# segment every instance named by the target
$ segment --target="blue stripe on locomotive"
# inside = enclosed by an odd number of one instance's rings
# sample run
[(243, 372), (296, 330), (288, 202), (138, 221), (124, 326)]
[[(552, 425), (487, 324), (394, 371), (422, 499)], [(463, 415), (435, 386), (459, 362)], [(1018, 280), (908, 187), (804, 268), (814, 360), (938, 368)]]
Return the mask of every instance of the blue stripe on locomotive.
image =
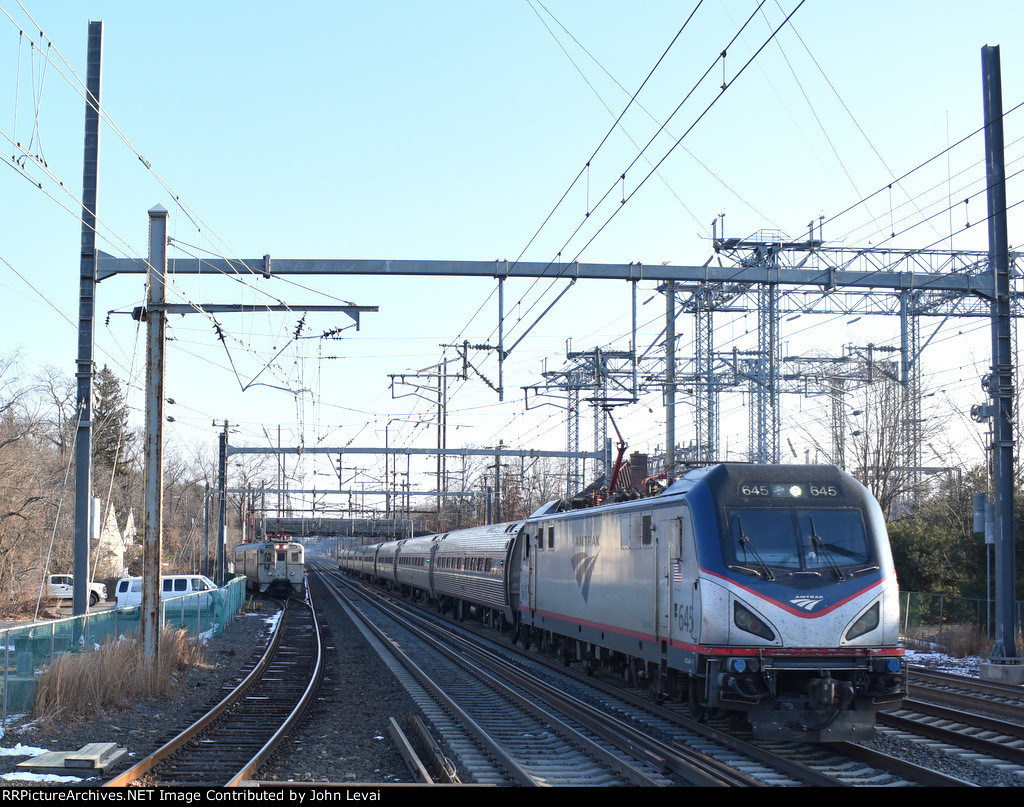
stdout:
[[(801, 616), (814, 616), (789, 604), (795, 588), (789, 578), (778, 577), (772, 580), (753, 574), (746, 574), (730, 569), (723, 555), (723, 537), (729, 534), (727, 508), (739, 511), (752, 503), (738, 501), (728, 488), (728, 483), (741, 484), (737, 476), (756, 476), (758, 466), (742, 466), (738, 469), (715, 465), (691, 484), (684, 494), (692, 515), (698, 561), (703, 571), (731, 581), (762, 598)], [(877, 502), (858, 481), (836, 468), (835, 480), (843, 485), (842, 507), (859, 511), (863, 519), (868, 543), (873, 555), (865, 567), (878, 566), (877, 570), (868, 571), (842, 580), (831, 574), (823, 574), (818, 585), (806, 585), (801, 589), (811, 591), (824, 599), (814, 613), (820, 613), (876, 585), (892, 572), (892, 562), (883, 515)], [(786, 482), (806, 482), (811, 469), (820, 470), (817, 466), (776, 467), (772, 468), (775, 475), (784, 470), (791, 479)], [(805, 501), (785, 500), (779, 503), (757, 502), (759, 506), (789, 508), (798, 505), (811, 508), (832, 509), (822, 504), (816, 505)]]

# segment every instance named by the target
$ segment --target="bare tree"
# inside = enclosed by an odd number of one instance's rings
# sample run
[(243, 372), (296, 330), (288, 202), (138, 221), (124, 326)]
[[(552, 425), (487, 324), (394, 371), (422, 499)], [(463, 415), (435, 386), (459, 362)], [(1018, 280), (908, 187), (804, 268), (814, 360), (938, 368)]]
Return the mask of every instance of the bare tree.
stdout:
[(35, 375), (34, 392), (40, 406), (44, 407), (46, 412), (44, 436), (58, 451), (62, 457), (74, 451), (75, 432), (77, 423), (76, 410), (77, 387), (74, 379), (52, 366), (46, 366)]
[[(913, 458), (920, 456), (922, 446), (938, 438), (948, 417), (935, 416), (920, 424), (920, 428), (914, 430), (908, 429), (907, 412), (913, 409), (906, 405), (907, 389), (896, 380), (887, 375), (883, 375), (864, 387), (860, 414), (853, 419), (851, 436), (852, 450), (845, 459), (850, 470), (875, 496), (887, 517), (891, 516), (898, 504), (909, 505), (921, 495), (922, 470)], [(916, 434), (917, 444), (910, 445), (909, 434)]]

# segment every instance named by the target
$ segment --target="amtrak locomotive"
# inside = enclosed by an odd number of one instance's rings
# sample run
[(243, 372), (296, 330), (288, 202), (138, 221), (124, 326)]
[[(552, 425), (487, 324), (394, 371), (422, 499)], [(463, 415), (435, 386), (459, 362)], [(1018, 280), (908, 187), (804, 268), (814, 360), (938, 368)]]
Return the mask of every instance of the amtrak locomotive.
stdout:
[(722, 710), (747, 718), (755, 737), (837, 742), (870, 736), (878, 710), (896, 707), (906, 694), (905, 666), (899, 639), (898, 587), (881, 508), (863, 485), (835, 466), (720, 464), (692, 471), (652, 496), (574, 510), (561, 501), (547, 504), (526, 520), (359, 547), (339, 553), (338, 567), (370, 577), (463, 617), (473, 615), (509, 631), (513, 638), (591, 669), (601, 667), (650, 686), (657, 697), (685, 700), (701, 719)]

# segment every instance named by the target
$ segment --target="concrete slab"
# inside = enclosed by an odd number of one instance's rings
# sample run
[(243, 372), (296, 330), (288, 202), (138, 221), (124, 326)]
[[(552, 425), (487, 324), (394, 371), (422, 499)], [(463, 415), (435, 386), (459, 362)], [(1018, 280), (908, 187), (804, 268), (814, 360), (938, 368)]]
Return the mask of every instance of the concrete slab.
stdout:
[(1020, 663), (1012, 664), (1003, 664), (982, 662), (979, 669), (979, 676), (982, 680), (1014, 685), (1024, 685), (1024, 664)]
[(128, 752), (114, 743), (90, 743), (76, 751), (46, 752), (16, 764), (16, 769), (34, 772), (86, 773), (90, 771), (105, 770), (125, 756)]

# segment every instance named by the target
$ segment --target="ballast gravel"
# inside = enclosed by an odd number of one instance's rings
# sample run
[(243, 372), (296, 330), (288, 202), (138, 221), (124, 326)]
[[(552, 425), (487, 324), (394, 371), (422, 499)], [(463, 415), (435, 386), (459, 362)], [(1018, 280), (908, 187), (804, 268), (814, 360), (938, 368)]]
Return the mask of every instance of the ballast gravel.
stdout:
[[(388, 728), (392, 718), (406, 732), (408, 716), (421, 712), (344, 611), (314, 578), (309, 589), (320, 616), (326, 648), (326, 669), (318, 691), (299, 728), (283, 744), (255, 778), (271, 783), (369, 785), (405, 785), (415, 782)], [(181, 676), (172, 700), (139, 702), (131, 711), (97, 715), (76, 725), (47, 730), (24, 717), (8, 724), (0, 741), (0, 787), (23, 786), (61, 787), (101, 785), (103, 779), (18, 773), (15, 765), (42, 751), (73, 751), (93, 742), (113, 742), (129, 751), (128, 764), (150, 754), (221, 698), (221, 684), (237, 677), (265, 638), (271, 613), (266, 602), (260, 609), (240, 615), (206, 646), (207, 666), (190, 669)], [(888, 755), (947, 772), (971, 784), (989, 787), (1020, 787), (1023, 778), (996, 762), (922, 742), (916, 742), (881, 728), (867, 745)], [(462, 771), (464, 783), (473, 781)]]
[[(326, 665), (321, 684), (300, 728), (286, 740), (256, 778), (275, 783), (404, 784), (414, 781), (390, 733), (389, 722), (392, 717), (404, 728), (409, 714), (418, 710), (349, 618), (314, 581), (310, 593), (318, 607), (326, 650)], [(113, 742), (129, 751), (126, 767), (156, 750), (179, 731), (191, 724), (206, 708), (222, 699), (221, 683), (238, 678), (246, 664), (265, 641), (271, 611), (265, 602), (260, 610), (241, 614), (205, 647), (208, 667), (191, 668), (180, 677), (174, 699), (138, 703), (129, 711), (98, 715), (74, 725), (46, 729), (24, 717), (8, 724), (0, 741), (0, 786), (99, 786), (104, 778), (21, 773), (14, 766), (43, 751), (75, 751), (88, 744)]]

